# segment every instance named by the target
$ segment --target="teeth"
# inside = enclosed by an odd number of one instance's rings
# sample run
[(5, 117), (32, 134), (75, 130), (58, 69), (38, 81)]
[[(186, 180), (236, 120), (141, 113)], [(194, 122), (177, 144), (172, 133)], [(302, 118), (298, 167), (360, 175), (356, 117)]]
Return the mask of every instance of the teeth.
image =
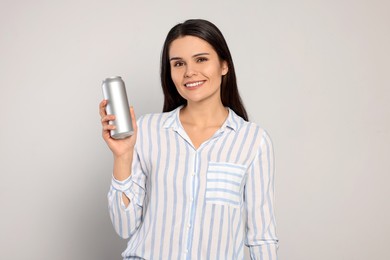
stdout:
[(203, 83), (203, 81), (198, 81), (200, 82), (197, 82), (185, 84), (186, 87), (194, 87), (199, 85)]

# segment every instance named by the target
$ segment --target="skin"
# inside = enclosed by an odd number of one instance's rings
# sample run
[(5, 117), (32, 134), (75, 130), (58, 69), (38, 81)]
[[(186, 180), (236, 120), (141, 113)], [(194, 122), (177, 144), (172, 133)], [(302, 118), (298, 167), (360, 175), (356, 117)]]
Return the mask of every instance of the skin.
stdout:
[[(226, 119), (228, 115), (228, 111), (223, 105), (220, 96), (220, 87), (222, 78), (228, 71), (228, 67), (226, 61), (221, 61), (217, 54), (210, 44), (200, 38), (192, 36), (185, 36), (174, 40), (171, 44), (169, 52), (172, 79), (180, 95), (187, 100), (187, 105), (180, 110), (180, 119), (181, 123), (191, 140), (195, 149), (199, 148), (201, 144), (213, 136), (215, 132), (219, 129)], [(110, 137), (110, 130), (115, 129), (115, 125), (110, 125), (109, 122), (115, 120), (115, 115), (107, 115), (106, 110), (107, 101), (103, 100), (99, 105), (99, 112), (101, 117), (102, 129), (102, 136), (113, 154), (114, 160), (114, 165), (113, 172), (114, 178), (120, 181), (128, 178), (131, 174), (131, 168), (136, 140), (137, 134), (137, 129), (135, 113), (133, 107), (129, 108), (134, 128), (134, 135), (128, 138), (121, 140), (116, 140)], [(123, 203), (128, 206), (130, 200), (122, 193)]]

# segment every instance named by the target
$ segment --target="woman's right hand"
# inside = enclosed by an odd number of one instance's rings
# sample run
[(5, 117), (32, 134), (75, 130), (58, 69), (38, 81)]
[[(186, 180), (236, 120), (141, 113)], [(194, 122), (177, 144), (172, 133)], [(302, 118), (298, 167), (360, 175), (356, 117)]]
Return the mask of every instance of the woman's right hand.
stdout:
[(107, 115), (106, 110), (107, 100), (102, 100), (99, 105), (99, 112), (101, 117), (102, 129), (102, 136), (105, 141), (112, 152), (115, 158), (125, 158), (132, 159), (133, 152), (136, 141), (137, 133), (137, 128), (136, 119), (133, 107), (130, 108), (130, 113), (134, 130), (134, 134), (127, 138), (119, 140), (113, 139), (110, 134), (110, 130), (115, 129), (115, 125), (110, 125), (108, 121), (115, 121), (115, 115)]

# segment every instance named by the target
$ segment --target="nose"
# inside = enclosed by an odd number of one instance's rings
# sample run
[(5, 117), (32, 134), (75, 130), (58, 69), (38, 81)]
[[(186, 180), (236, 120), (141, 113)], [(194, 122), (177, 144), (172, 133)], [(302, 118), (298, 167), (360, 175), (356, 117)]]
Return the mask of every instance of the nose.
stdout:
[(193, 65), (189, 64), (188, 65), (187, 63), (185, 72), (184, 76), (185, 78), (189, 78), (195, 75), (196, 75), (196, 71)]

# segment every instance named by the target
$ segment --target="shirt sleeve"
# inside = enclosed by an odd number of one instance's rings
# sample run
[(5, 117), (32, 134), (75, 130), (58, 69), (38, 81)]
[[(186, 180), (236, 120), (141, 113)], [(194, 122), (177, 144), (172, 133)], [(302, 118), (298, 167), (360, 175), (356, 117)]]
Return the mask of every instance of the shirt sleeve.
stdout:
[[(143, 212), (143, 207), (146, 191), (145, 193), (146, 177), (142, 170), (139, 158), (135, 150), (131, 176), (123, 181), (119, 181), (112, 177), (111, 185), (108, 194), (108, 202), (110, 218), (115, 230), (119, 236), (125, 239), (132, 236), (141, 224)], [(126, 207), (122, 199), (122, 195), (124, 193), (129, 198), (130, 202), (128, 206)]]
[(256, 156), (248, 169), (245, 187), (245, 205), (247, 213), (246, 230), (246, 245), (249, 247), (251, 259), (264, 260), (277, 260), (278, 240), (276, 236), (276, 226), (274, 212), (274, 159), (272, 142), (268, 134), (264, 132), (259, 149), (257, 151)]

